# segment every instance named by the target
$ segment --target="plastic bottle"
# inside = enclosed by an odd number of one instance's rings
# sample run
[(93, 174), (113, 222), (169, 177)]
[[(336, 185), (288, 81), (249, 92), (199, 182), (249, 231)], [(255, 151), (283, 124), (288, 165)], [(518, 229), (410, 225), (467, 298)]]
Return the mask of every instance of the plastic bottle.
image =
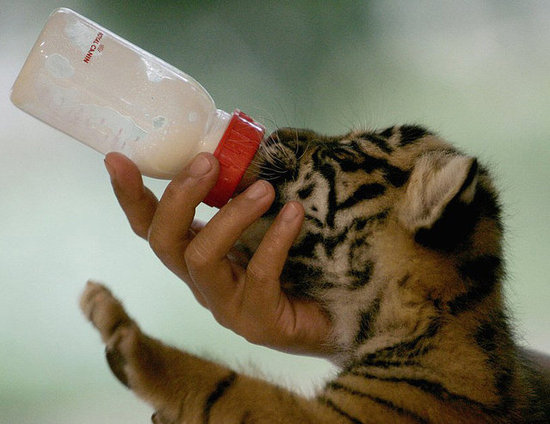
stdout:
[(238, 110), (230, 114), (217, 108), (207, 91), (195, 80), (172, 66), (69, 9), (61, 8), (51, 14), (12, 88), (11, 100), (19, 108), (104, 154), (114, 151), (121, 152), (135, 162), (144, 175), (168, 179), (174, 176), (199, 152), (212, 152), (220, 162), (220, 177), (216, 185), (205, 200), (208, 205), (220, 207), (229, 200), (254, 155), (265, 132), (263, 127)]

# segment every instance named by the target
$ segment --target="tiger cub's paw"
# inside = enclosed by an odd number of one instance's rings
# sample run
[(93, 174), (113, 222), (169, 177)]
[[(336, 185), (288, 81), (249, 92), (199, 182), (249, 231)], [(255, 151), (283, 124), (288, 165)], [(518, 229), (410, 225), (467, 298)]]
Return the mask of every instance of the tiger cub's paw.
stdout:
[(137, 324), (128, 316), (122, 305), (105, 286), (89, 281), (80, 299), (80, 306), (85, 315), (99, 332), (106, 347), (106, 357), (113, 374), (125, 385), (130, 388), (129, 375), (133, 363), (137, 357), (139, 346), (139, 340), (142, 336)]

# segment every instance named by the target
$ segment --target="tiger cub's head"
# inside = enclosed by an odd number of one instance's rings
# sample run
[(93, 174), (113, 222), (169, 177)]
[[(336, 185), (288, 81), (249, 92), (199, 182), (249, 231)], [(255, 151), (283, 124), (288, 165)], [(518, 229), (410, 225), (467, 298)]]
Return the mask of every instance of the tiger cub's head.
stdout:
[(275, 188), (276, 198), (270, 210), (242, 236), (241, 244), (252, 253), (274, 217), (286, 202), (297, 199), (305, 208), (305, 219), (301, 232), (291, 250), (281, 279), (286, 291), (291, 295), (314, 299), (323, 304), (335, 323), (337, 344), (348, 350), (391, 327), (404, 331), (419, 325), (422, 320), (435, 314), (455, 314), (478, 305), (491, 295), (500, 273), (501, 228), (498, 202), (487, 172), (474, 158), (464, 155), (432, 133), (418, 126), (404, 125), (379, 131), (351, 132), (340, 137), (326, 137), (307, 130), (283, 129), (274, 132), (262, 145), (255, 161), (258, 177), (271, 182)]

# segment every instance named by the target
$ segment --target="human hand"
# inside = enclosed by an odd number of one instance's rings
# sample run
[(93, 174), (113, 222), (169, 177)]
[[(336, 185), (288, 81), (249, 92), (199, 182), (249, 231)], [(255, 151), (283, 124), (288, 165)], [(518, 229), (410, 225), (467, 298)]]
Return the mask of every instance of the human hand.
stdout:
[(274, 188), (266, 181), (258, 180), (226, 205), (205, 225), (194, 220), (195, 209), (215, 184), (219, 170), (218, 162), (213, 155), (201, 153), (177, 176), (168, 185), (160, 201), (143, 184), (140, 172), (134, 163), (120, 153), (109, 153), (105, 159), (115, 194), (135, 233), (148, 241), (152, 249), (165, 265), (188, 285), (199, 303), (209, 309), (219, 323), (254, 343), (289, 352), (329, 357), (334, 352), (329, 342), (331, 322), (319, 305), (313, 302), (289, 297), (281, 289), (279, 278), (289, 250), (300, 230), (304, 217), (303, 207), (296, 201), (285, 205), (268, 230), (255, 253), (245, 267), (232, 259), (232, 248), (244, 230), (268, 210), (275, 197)]

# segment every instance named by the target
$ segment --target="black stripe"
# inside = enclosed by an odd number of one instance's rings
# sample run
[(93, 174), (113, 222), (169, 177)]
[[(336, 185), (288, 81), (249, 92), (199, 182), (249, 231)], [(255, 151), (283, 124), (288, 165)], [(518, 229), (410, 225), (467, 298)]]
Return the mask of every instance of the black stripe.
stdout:
[(391, 184), (395, 187), (400, 187), (404, 185), (408, 180), (410, 176), (410, 172), (399, 168), (388, 163), (384, 170), (384, 178)]
[(380, 212), (374, 215), (369, 216), (364, 218), (355, 218), (352, 225), (355, 226), (355, 230), (361, 231), (369, 224), (373, 222), (381, 222), (385, 220), (388, 216), (390, 211), (389, 209), (385, 209)]
[(409, 417), (420, 423), (428, 424), (427, 420), (411, 411), (398, 406), (393, 403), (389, 401), (354, 389), (341, 384), (337, 382), (332, 382), (327, 385), (327, 389), (338, 391), (343, 391), (351, 395), (366, 398), (378, 404), (383, 406), (400, 415)]
[[(378, 158), (371, 156), (364, 152), (358, 151), (361, 156), (357, 158), (353, 158), (356, 164), (357, 169), (360, 169), (368, 173), (371, 173), (376, 170), (381, 169), (386, 169), (388, 165), (388, 161), (384, 159)], [(348, 169), (341, 168), (343, 171), (347, 171)], [(348, 164), (344, 164), (347, 166), (352, 166)]]
[(334, 228), (335, 220), (335, 216), (338, 209), (348, 208), (354, 205), (359, 201), (375, 198), (385, 193), (386, 187), (378, 183), (365, 184), (361, 186), (346, 200), (338, 205), (336, 190), (336, 171), (333, 164), (325, 161), (331, 158), (336, 161), (343, 172), (353, 172), (359, 170), (370, 173), (376, 170), (381, 170), (386, 181), (396, 187), (403, 185), (409, 179), (409, 172), (389, 164), (387, 160), (373, 157), (362, 152), (356, 147), (357, 151), (362, 155), (358, 158), (336, 158), (331, 155), (331, 151), (319, 149), (312, 156), (314, 170), (320, 173), (327, 182), (329, 186), (329, 190), (327, 198), (327, 213), (325, 221), (329, 228)]
[(216, 402), (220, 400), (227, 391), (234, 383), (236, 381), (237, 375), (235, 372), (231, 372), (228, 376), (219, 381), (216, 387), (212, 392), (207, 398), (204, 408), (203, 423), (208, 424), (210, 420), (211, 411)]
[(335, 215), (337, 210), (337, 202), (335, 184), (335, 177), (336, 173), (332, 165), (326, 164), (322, 164), (318, 169), (319, 171), (326, 180), (329, 186), (329, 191), (327, 201), (327, 209), (326, 222), (329, 228), (334, 228)]
[(405, 359), (401, 360), (397, 359), (398, 360), (384, 359), (362, 359), (360, 364), (353, 364), (353, 367), (356, 367), (358, 365), (365, 367), (369, 367), (380, 368), (386, 369), (391, 367), (414, 366), (418, 366), (421, 364), (417, 361)]
[(386, 139), (373, 133), (366, 132), (358, 136), (365, 139), (369, 141), (381, 150), (386, 153), (390, 154), (393, 150), (388, 143)]
[[(497, 194), (484, 187), (482, 184), (478, 184), (476, 194), (475, 201), (482, 215), (491, 218), (495, 219), (499, 225), (499, 228), (502, 229), (502, 225), (500, 221), (501, 207)], [(480, 166), (480, 175), (482, 169)]]
[(512, 385), (514, 378), (514, 372), (512, 368), (504, 366), (496, 373), (495, 378), (495, 387), (497, 388), (500, 399), (500, 403), (498, 407), (499, 412), (506, 413), (510, 411), (515, 402), (515, 398), (512, 394)]
[(428, 228), (419, 228), (415, 235), (415, 241), (420, 244), (431, 249), (449, 252), (468, 248), (467, 242), (473, 233), (480, 217), (480, 214), (475, 201), (469, 205), (459, 200), (458, 194), (446, 205), (442, 213), (432, 225)]
[(385, 159), (374, 157), (365, 152), (358, 146), (354, 146), (356, 151), (353, 157), (336, 159), (340, 168), (344, 172), (353, 172), (361, 170), (367, 173), (371, 173), (376, 170), (381, 170), (385, 179), (395, 187), (400, 187), (407, 181), (410, 175), (410, 172), (402, 169), (391, 164)]
[(417, 125), (404, 125), (399, 128), (399, 131), (401, 136), (400, 141), (400, 145), (403, 146), (413, 143), (418, 140), (427, 135), (432, 134), (424, 128)]
[[(282, 282), (285, 293), (300, 298), (309, 298), (320, 286), (319, 282), (324, 280), (321, 269), (303, 263), (298, 260), (293, 259), (289, 259), (286, 263), (280, 278)], [(326, 282), (326, 288), (332, 285), (330, 282)], [(301, 276), (297, 280), (296, 276)]]
[(313, 191), (315, 187), (315, 185), (314, 184), (310, 184), (305, 187), (299, 190), (298, 193), (297, 192), (299, 198), (303, 200), (309, 197)]
[(439, 331), (441, 324), (439, 319), (435, 318), (430, 323), (425, 332), (415, 337), (411, 340), (402, 341), (389, 346), (364, 355), (358, 363), (352, 365), (350, 369), (357, 365), (362, 366), (367, 366), (387, 368), (391, 366), (414, 365), (419, 365), (413, 358), (423, 355), (431, 349), (430, 341)]
[(350, 246), (349, 263), (351, 264), (355, 263), (356, 251), (357, 250), (363, 250), (361, 248), (365, 246), (369, 246), (366, 239), (365, 240), (365, 235), (357, 237), (351, 242)]
[[(356, 290), (362, 288), (369, 283), (374, 267), (374, 263), (371, 261), (367, 261), (360, 270), (353, 270), (348, 273), (348, 276), (352, 278), (353, 280), (352, 284), (347, 288), (351, 290)], [(353, 266), (353, 262), (351, 265)]]
[(394, 129), (396, 127), (392, 126), (381, 131), (379, 134), (380, 135), (386, 138), (390, 138), (393, 135)]
[(305, 220), (306, 220), (312, 223), (318, 228), (324, 228), (324, 224), (319, 219), (308, 214), (305, 215)]
[(379, 312), (380, 308), (380, 297), (377, 297), (373, 302), (371, 308), (366, 311), (362, 312), (359, 324), (359, 329), (354, 341), (356, 345), (359, 345), (369, 338), (373, 335), (372, 325), (374, 320), (377, 316)]
[(355, 218), (353, 221), (352, 228), (353, 226), (356, 231), (360, 231), (363, 230), (369, 221), (367, 218)]
[(403, 287), (407, 284), (411, 277), (411, 276), (408, 272), (405, 276), (398, 281), (398, 285), (399, 287)]
[(105, 353), (108, 364), (112, 372), (119, 381), (127, 387), (131, 388), (129, 382), (128, 377), (124, 368), (127, 363), (125, 356), (120, 352), (116, 346), (112, 348), (106, 348)]
[(501, 264), (501, 260), (499, 257), (492, 255), (482, 255), (471, 260), (463, 262), (459, 267), (459, 272), (462, 277), (472, 280), (479, 284), (492, 283), (497, 279), (498, 270)]
[(386, 190), (386, 187), (378, 183), (372, 183), (370, 184), (364, 184), (359, 187), (353, 194), (344, 201), (336, 206), (338, 209), (342, 209), (351, 207), (362, 201), (367, 200), (373, 199), (380, 196), (384, 194)]
[(479, 408), (485, 411), (490, 410), (487, 405), (474, 400), (466, 396), (449, 391), (445, 386), (440, 383), (423, 379), (391, 377), (385, 377), (377, 376), (369, 373), (353, 372), (348, 374), (367, 379), (393, 383), (403, 383), (414, 387), (424, 392), (437, 398), (442, 401), (446, 401), (450, 400), (466, 402)]
[(451, 313), (455, 315), (470, 309), (485, 299), (488, 295), (492, 293), (501, 276), (502, 272), (501, 259), (493, 255), (483, 255), (471, 260), (465, 261), (459, 265), (458, 270), (462, 278), (466, 279), (469, 286), (468, 291), (458, 296), (449, 303)]
[(363, 153), (360, 169), (363, 169), (366, 173), (371, 173), (376, 170), (382, 170), (385, 179), (390, 183), (396, 187), (402, 186), (409, 178), (410, 172), (402, 169), (390, 164), (387, 160), (373, 157)]
[(490, 353), (494, 352), (497, 349), (498, 345), (496, 338), (497, 338), (497, 329), (492, 322), (487, 321), (481, 323), (476, 330), (474, 337), (476, 342), (485, 352)]
[(304, 257), (309, 258), (314, 256), (314, 252), (315, 248), (318, 244), (323, 243), (324, 239), (322, 235), (318, 233), (311, 233), (311, 232), (304, 235), (302, 239), (289, 250), (289, 256), (294, 258), (299, 257)]
[(347, 237), (348, 230), (347, 229), (336, 235), (331, 237), (325, 237), (321, 234), (317, 233), (308, 233), (294, 246), (289, 250), (289, 255), (294, 258), (301, 257), (310, 258), (315, 256), (315, 249), (318, 244), (325, 252), (327, 256), (332, 256), (335, 248), (343, 243)]
[(334, 253), (335, 248), (340, 245), (346, 240), (347, 236), (347, 230), (344, 230), (344, 231), (332, 237), (325, 237), (324, 240), (323, 245), (326, 255), (332, 257)]
[(318, 401), (322, 404), (330, 408), (349, 421), (354, 424), (364, 424), (363, 422), (352, 416), (344, 411), (339, 407), (331, 400), (330, 399), (323, 396), (319, 397), (318, 396)]
[(467, 176), (462, 185), (458, 193), (459, 193), (458, 196), (471, 186), (475, 178), (478, 174), (478, 168), (479, 168), (477, 160), (478, 159), (474, 159)]
[(511, 394), (514, 370), (510, 360), (506, 355), (502, 355), (502, 349), (508, 349), (511, 342), (510, 328), (506, 314), (502, 311), (497, 311), (491, 314), (491, 319), (483, 322), (479, 324), (474, 335), (475, 341), (487, 355), (487, 363), (494, 373), (495, 379), (494, 385), (501, 400), (498, 408), (500, 413), (507, 413), (512, 407), (515, 400)]
[(111, 335), (115, 333), (122, 326), (130, 324), (131, 321), (129, 320), (127, 316), (122, 316), (112, 324), (108, 331), (108, 334)]

